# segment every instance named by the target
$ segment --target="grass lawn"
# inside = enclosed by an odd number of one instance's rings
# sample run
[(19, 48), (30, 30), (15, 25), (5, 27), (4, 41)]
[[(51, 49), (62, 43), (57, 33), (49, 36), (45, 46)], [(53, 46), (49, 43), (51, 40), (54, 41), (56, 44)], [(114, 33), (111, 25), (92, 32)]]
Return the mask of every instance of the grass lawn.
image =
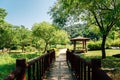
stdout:
[(12, 54), (4, 53), (5, 54), (0, 54), (0, 80), (3, 80), (9, 73), (13, 71), (15, 67), (15, 63), (17, 58), (26, 58), (27, 61), (40, 55), (42, 54), (33, 53), (29, 53), (23, 54), (21, 53), (17, 54), (19, 53), (15, 54), (16, 53)]

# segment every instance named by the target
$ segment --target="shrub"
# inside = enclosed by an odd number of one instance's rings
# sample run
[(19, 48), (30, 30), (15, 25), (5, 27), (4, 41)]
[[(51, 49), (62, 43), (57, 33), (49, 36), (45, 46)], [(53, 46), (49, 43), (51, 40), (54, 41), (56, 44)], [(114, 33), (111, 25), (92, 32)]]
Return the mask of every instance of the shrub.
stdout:
[(35, 52), (36, 50), (34, 47), (28, 46), (26, 48), (25, 46), (25, 51), (28, 52)]
[(14, 50), (21, 49), (21, 46), (17, 45), (12, 45), (11, 48), (11, 50)]
[[(88, 50), (101, 50), (101, 48), (102, 40), (98, 40), (100, 41), (90, 41), (88, 44)], [(112, 41), (111, 40), (107, 40), (105, 46), (106, 49), (109, 49), (111, 47), (112, 43), (111, 44)]]
[(105, 47), (106, 45), (106, 49), (110, 49), (112, 44), (112, 40), (110, 39), (109, 38), (106, 42), (106, 43)]
[(120, 39), (117, 39), (113, 41), (112, 42), (111, 46), (116, 47), (120, 47)]
[(95, 41), (90, 41), (88, 44), (88, 50), (100, 50), (101, 48), (101, 41), (97, 41), (93, 42)]

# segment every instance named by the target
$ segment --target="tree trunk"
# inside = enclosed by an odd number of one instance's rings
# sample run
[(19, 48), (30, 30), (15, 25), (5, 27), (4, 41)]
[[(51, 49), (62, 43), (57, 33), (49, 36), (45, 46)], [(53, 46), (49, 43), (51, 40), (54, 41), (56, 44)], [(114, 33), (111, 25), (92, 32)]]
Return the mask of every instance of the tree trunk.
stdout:
[(24, 54), (24, 45), (22, 45), (22, 51)]
[(105, 49), (106, 37), (108, 36), (104, 35), (103, 35), (101, 48), (102, 50), (102, 59), (106, 58), (106, 53)]
[(2, 48), (2, 52), (4, 52), (4, 48)]
[(11, 46), (9, 42), (9, 46), (8, 51), (10, 54), (11, 50)]
[(47, 50), (48, 43), (46, 42), (44, 51), (43, 52), (44, 54)]

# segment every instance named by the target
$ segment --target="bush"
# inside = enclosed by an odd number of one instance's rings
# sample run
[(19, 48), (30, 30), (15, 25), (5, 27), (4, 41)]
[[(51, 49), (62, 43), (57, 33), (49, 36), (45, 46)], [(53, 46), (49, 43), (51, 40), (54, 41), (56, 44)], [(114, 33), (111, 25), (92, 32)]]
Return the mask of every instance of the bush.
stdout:
[(95, 41), (97, 42), (91, 41), (88, 43), (88, 50), (100, 50), (101, 48), (101, 41)]
[(111, 46), (116, 47), (120, 47), (120, 39), (117, 39), (113, 41), (112, 42)]
[(28, 52), (35, 52), (36, 50), (34, 47), (28, 46), (26, 48), (25, 46), (25, 51)]
[[(101, 48), (102, 40), (98, 40), (100, 41), (90, 41), (88, 44), (88, 50), (101, 50)], [(110, 42), (113, 42), (109, 39), (107, 40), (106, 41), (105, 48), (108, 49), (111, 47), (112, 43)]]
[(21, 46), (17, 45), (12, 45), (11, 48), (11, 50), (14, 50), (21, 49)]
[(106, 42), (106, 46), (105, 44), (106, 48), (106, 49), (110, 49), (112, 44), (111, 42), (113, 41), (110, 39), (109, 38)]

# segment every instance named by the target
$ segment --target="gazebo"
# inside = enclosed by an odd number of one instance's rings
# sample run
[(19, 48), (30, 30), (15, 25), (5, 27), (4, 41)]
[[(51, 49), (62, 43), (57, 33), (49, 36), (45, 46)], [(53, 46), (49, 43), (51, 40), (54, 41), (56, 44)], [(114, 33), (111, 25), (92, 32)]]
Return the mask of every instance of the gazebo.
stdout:
[[(76, 52), (82, 52), (86, 53), (87, 51), (86, 42), (90, 40), (90, 38), (80, 37), (81, 36), (74, 38), (71, 39), (71, 42), (73, 42), (73, 51)], [(81, 41), (82, 43), (81, 42), (82, 46), (82, 49), (78, 50), (76, 50), (76, 43), (77, 41)]]

